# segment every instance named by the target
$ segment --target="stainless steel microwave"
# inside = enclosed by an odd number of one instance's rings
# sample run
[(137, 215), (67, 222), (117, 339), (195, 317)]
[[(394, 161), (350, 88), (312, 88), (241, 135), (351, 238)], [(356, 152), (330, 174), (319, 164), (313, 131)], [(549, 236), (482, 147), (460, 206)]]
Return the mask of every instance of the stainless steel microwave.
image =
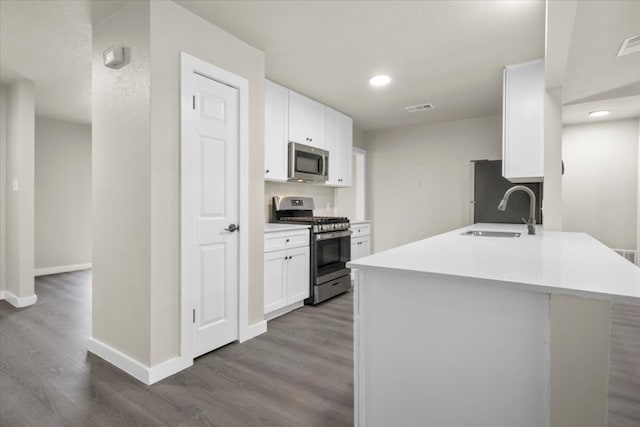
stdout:
[(300, 182), (326, 182), (328, 178), (329, 156), (329, 152), (325, 150), (293, 142), (289, 142), (288, 159), (288, 180)]

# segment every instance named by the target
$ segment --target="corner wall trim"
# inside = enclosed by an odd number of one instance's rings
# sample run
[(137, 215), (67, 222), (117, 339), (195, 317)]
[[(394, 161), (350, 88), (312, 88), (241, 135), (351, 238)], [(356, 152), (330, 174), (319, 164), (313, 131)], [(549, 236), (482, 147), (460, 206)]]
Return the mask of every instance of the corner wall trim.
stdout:
[(25, 297), (19, 297), (8, 291), (4, 290), (0, 292), (0, 300), (5, 300), (13, 306), (17, 308), (21, 308), (31, 306), (37, 303), (37, 295), (33, 295)]
[(248, 326), (246, 335), (241, 337), (240, 341), (241, 343), (267, 332), (267, 321), (264, 320), (257, 323)]
[(114, 348), (90, 336), (88, 343), (88, 351), (105, 360), (120, 369), (146, 385), (150, 385), (155, 383), (176, 373), (193, 365), (193, 360), (181, 357), (175, 357), (152, 367), (147, 366)]
[(84, 264), (65, 265), (61, 266), (40, 268), (35, 270), (34, 276), (39, 276), (46, 275), (63, 273), (76, 271), (90, 269), (92, 268), (92, 263), (82, 263)]

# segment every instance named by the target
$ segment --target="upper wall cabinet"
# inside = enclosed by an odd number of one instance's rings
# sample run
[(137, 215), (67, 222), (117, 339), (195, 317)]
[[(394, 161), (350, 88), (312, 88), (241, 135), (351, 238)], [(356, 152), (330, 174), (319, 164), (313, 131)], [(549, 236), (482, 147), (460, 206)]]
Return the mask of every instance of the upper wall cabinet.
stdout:
[(329, 151), (329, 175), (327, 185), (339, 187), (346, 186), (351, 186), (352, 147), (353, 141), (353, 119), (337, 111), (327, 107), (325, 118), (325, 149)]
[(266, 79), (265, 86), (265, 150), (264, 154), (265, 160), (265, 180), (278, 181), (287, 181), (287, 157), (288, 135), (288, 120), (289, 90)]
[(511, 65), (504, 68), (503, 79), (503, 176), (513, 183), (543, 181), (544, 173), (544, 63), (542, 59), (525, 63)]
[(325, 149), (324, 133), (325, 127), (325, 106), (311, 99), (289, 90), (289, 140), (295, 142), (304, 144), (321, 149)]

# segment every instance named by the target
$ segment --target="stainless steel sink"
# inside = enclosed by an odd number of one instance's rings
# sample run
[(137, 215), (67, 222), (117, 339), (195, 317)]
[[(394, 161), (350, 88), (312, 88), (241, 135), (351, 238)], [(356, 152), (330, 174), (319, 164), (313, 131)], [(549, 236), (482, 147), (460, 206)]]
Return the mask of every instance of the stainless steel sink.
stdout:
[(518, 237), (522, 234), (518, 232), (498, 231), (493, 231), (473, 230), (462, 233), (462, 235), (473, 236), (493, 237), (512, 238)]

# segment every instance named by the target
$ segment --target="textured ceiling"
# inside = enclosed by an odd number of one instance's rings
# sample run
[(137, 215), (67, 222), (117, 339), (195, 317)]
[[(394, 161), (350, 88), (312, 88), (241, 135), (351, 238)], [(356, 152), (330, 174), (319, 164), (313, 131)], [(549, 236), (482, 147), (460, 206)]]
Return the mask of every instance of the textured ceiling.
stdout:
[[(520, 62), (543, 56), (544, 34), (544, 1), (369, 1), (355, 2), (333, 1), (179, 1), (179, 4), (265, 52), (269, 78), (354, 116), (357, 126), (366, 130), (494, 114), (501, 111), (501, 69), (503, 65)], [(74, 121), (89, 122), (91, 117), (91, 25), (103, 19), (125, 4), (124, 0), (26, 1), (1, 0), (0, 5), (0, 82), (5, 83), (20, 77), (32, 78), (36, 85), (36, 109), (38, 114)], [(579, 108), (589, 109), (594, 102), (623, 98), (619, 105), (626, 116), (637, 114), (633, 110), (634, 103), (624, 98), (640, 94), (640, 53), (620, 58), (615, 56), (623, 38), (640, 32), (640, 1), (579, 1), (564, 83), (563, 98), (572, 108), (565, 111), (577, 118)], [(394, 79), (390, 87), (373, 89), (367, 83), (367, 77), (380, 72), (388, 73)], [(409, 114), (402, 107), (427, 102), (434, 103), (434, 110)]]
[[(359, 2), (329, 1), (178, 1), (179, 4), (266, 53), (267, 77), (353, 116), (357, 127), (367, 130), (495, 114), (501, 112), (502, 70), (503, 65), (544, 57), (544, 1), (369, 1)], [(367, 81), (370, 75), (384, 72), (392, 77), (392, 83), (386, 88), (371, 88)], [(407, 114), (403, 107), (428, 102), (435, 106), (434, 110)]]
[(0, 82), (5, 83), (20, 77), (31, 79), (35, 82), (36, 98), (36, 114), (68, 120), (86, 122), (90, 122), (91, 86), (91, 26), (87, 6), (82, 2), (36, 1), (4, 1), (0, 1)]
[(91, 119), (91, 35), (92, 22), (98, 22), (124, 5), (127, 1), (21, 1), (1, 0), (0, 5), (0, 83), (5, 84), (19, 78), (27, 78), (35, 81), (36, 105), (36, 114), (65, 120), (89, 123)]

